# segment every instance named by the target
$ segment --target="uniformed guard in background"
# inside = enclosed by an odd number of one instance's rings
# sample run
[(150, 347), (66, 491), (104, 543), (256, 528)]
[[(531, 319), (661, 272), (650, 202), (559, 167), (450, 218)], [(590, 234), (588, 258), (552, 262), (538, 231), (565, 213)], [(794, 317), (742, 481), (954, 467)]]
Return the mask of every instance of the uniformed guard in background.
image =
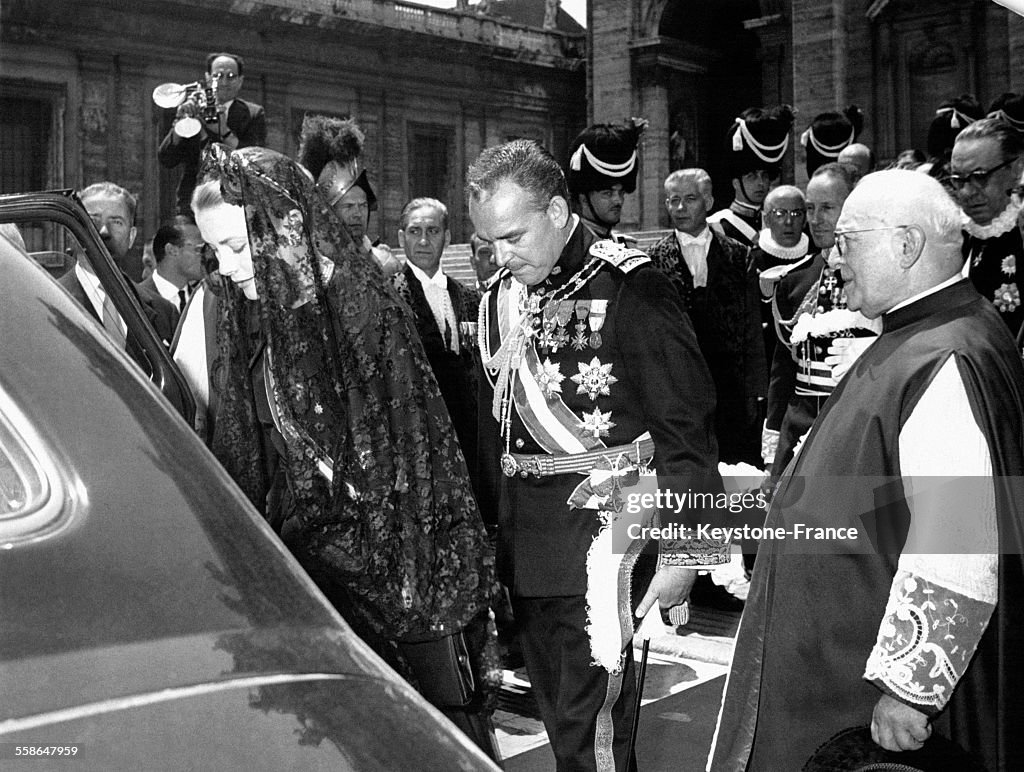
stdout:
[(635, 192), (637, 175), (637, 152), (639, 140), (647, 125), (647, 120), (633, 118), (624, 125), (600, 124), (592, 125), (579, 134), (570, 147), (570, 158), (566, 171), (572, 211), (579, 216), (584, 227), (598, 239), (608, 239), (635, 246), (635, 240), (613, 230), (620, 221), (626, 195)]
[(714, 213), (708, 219), (708, 223), (729, 237), (749, 247), (757, 244), (758, 234), (763, 228), (762, 207), (767, 194), (780, 178), (782, 160), (789, 148), (793, 119), (792, 108), (788, 105), (782, 105), (769, 109), (748, 107), (734, 121), (726, 133), (725, 155), (728, 162), (734, 198), (730, 206)]

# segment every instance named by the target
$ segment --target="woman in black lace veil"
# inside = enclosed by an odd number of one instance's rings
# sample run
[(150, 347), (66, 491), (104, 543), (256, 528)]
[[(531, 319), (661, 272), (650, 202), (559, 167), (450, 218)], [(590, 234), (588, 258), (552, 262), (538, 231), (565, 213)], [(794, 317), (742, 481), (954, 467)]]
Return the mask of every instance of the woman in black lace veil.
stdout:
[[(287, 157), (260, 147), (228, 152), (214, 145), (204, 160), (206, 181), (197, 187), (192, 203), (203, 236), (217, 252), (222, 272), (233, 281), (220, 305), (215, 387), (219, 401), (212, 450), (260, 511), (265, 511), (299, 561), (365, 641), (414, 683), (418, 680), (401, 643), (439, 640), (464, 630), (476, 672), (476, 693), (469, 712), (489, 713), (500, 677), (487, 610), (494, 585), (493, 557), (449, 417), (407, 309), (373, 259), (356, 246), (307, 173)], [(278, 455), (287, 483), (285, 514), (279, 516), (271, 470)], [(421, 676), (418, 685), (429, 696), (431, 689)]]

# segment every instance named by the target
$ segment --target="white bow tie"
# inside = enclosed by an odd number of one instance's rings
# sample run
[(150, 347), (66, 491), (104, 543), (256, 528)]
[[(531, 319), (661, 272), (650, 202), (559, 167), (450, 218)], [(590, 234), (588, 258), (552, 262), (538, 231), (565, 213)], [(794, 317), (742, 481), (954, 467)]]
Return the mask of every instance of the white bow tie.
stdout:
[(706, 246), (710, 237), (710, 230), (706, 229), (699, 236), (693, 236), (676, 230), (677, 239), (679, 240), (680, 246)]

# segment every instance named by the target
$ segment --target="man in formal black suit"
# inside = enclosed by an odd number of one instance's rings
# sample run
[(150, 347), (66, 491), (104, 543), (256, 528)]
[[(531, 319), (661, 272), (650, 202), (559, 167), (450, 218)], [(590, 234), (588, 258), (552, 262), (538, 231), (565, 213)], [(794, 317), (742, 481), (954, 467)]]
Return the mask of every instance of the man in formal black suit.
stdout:
[(673, 172), (665, 181), (666, 206), (675, 230), (649, 249), (650, 259), (670, 277), (678, 290), (715, 384), (717, 403), (715, 425), (719, 448), (719, 460), (728, 463), (760, 464), (761, 401), (767, 394), (767, 367), (760, 324), (760, 300), (756, 271), (750, 263), (748, 248), (708, 225), (708, 215), (713, 204), (710, 176), (703, 169), (684, 169)]
[(185, 118), (198, 118), (196, 102), (189, 100), (178, 106), (174, 124), (161, 143), (158, 152), (158, 158), (162, 166), (169, 168), (184, 167), (177, 191), (177, 212), (191, 214), (191, 195), (196, 183), (202, 148), (212, 142), (219, 142), (231, 148), (266, 145), (266, 121), (264, 109), (261, 105), (237, 98), (244, 82), (242, 57), (231, 53), (222, 52), (208, 54), (206, 61), (206, 82), (214, 88), (218, 111), (217, 120), (201, 124), (199, 132), (185, 138), (176, 131), (178, 122)]
[(440, 268), (441, 257), (450, 242), (447, 207), (441, 201), (431, 198), (415, 198), (403, 208), (398, 235), (399, 243), (408, 259), (404, 269), (393, 277), (392, 281), (414, 311), (416, 327), (447, 407), (475, 485), (478, 479), (477, 452), (477, 388), (478, 348), (476, 332), (480, 296), (478, 292), (446, 276)]
[[(125, 189), (111, 182), (99, 182), (85, 188), (79, 195), (100, 236), (115, 262), (124, 271), (124, 260), (133, 243), (137, 233), (134, 223), (137, 204), (135, 196)], [(84, 308), (100, 322), (111, 336), (145, 371), (150, 372), (150, 365), (137, 341), (131, 336), (123, 319), (113, 306), (84, 252), (79, 255), (75, 266), (57, 281), (82, 304)], [(124, 277), (129, 287), (134, 290), (144, 312), (160, 338), (167, 344), (172, 339), (177, 319), (175, 307), (157, 293), (131, 281), (126, 272)]]
[(205, 276), (203, 264), (203, 243), (201, 235), (193, 219), (185, 215), (176, 215), (160, 227), (153, 240), (153, 249), (156, 265), (151, 274), (140, 283), (140, 289), (155, 293), (172, 304), (176, 308), (175, 322), (183, 310), (192, 291)]

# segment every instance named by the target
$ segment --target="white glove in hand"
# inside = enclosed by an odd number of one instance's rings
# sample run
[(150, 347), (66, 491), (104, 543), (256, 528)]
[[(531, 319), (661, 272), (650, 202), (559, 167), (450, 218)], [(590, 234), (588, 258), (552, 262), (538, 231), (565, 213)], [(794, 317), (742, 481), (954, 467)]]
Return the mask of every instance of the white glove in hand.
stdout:
[(847, 373), (854, 363), (867, 348), (873, 343), (877, 336), (846, 338), (838, 338), (834, 339), (828, 350), (828, 354), (824, 360), (825, 364), (831, 368), (833, 378), (838, 381)]
[(779, 431), (767, 428), (766, 421), (762, 428), (761, 445), (761, 456), (766, 468), (770, 469), (774, 461), (779, 442), (780, 433)]

